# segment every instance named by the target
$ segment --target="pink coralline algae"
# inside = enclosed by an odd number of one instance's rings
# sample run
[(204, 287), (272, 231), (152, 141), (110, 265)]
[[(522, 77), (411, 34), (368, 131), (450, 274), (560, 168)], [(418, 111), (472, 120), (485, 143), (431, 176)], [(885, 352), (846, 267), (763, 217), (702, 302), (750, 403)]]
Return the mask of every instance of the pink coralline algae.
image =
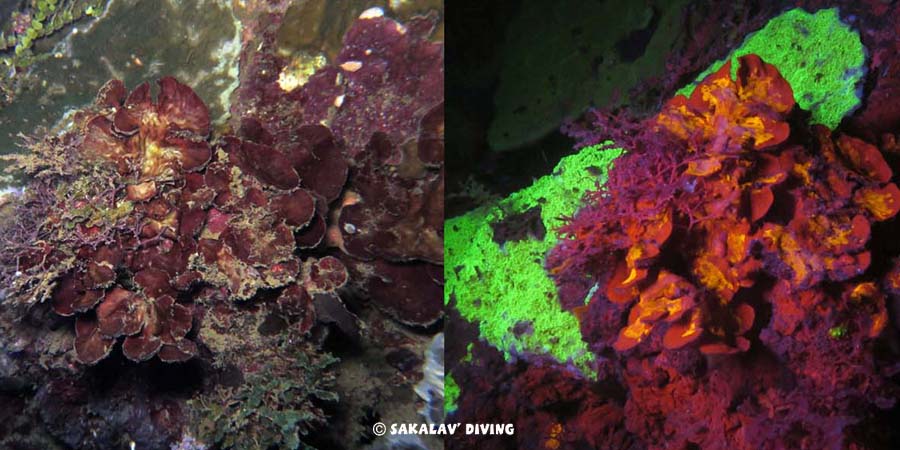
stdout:
[(768, 448), (778, 435), (789, 448), (845, 448), (854, 427), (872, 411), (893, 407), (898, 390), (887, 378), (898, 371), (877, 349), (897, 334), (889, 325), (888, 303), (897, 296), (897, 248), (889, 243), (900, 205), (893, 169), (878, 147), (852, 135), (806, 124), (795, 111), (791, 88), (774, 67), (754, 55), (741, 56), (736, 81), (729, 78), (730, 64), (705, 79), (689, 98), (677, 96), (646, 122), (631, 151), (617, 160), (603, 189), (589, 196), (588, 203), (561, 231), (563, 239), (548, 257), (548, 267), (559, 285), (563, 304), (570, 309), (596, 284), (588, 305), (578, 310), (583, 337), (598, 354), (616, 356), (618, 377), (629, 393), (624, 412), (626, 428), (651, 447)]

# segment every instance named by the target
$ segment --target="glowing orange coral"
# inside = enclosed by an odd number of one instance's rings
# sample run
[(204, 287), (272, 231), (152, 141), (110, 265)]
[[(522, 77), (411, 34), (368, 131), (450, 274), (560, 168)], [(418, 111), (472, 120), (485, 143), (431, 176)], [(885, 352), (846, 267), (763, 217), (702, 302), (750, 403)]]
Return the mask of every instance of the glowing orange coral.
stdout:
[(851, 164), (852, 168), (875, 181), (883, 183), (889, 181), (892, 176), (892, 171), (884, 159), (877, 147), (857, 138), (842, 134), (837, 138), (837, 146), (840, 150), (842, 154)]
[[(651, 203), (637, 205), (638, 219), (627, 217), (621, 221), (630, 244), (623, 262), (619, 263), (605, 291), (612, 302), (625, 303), (639, 297), (639, 301), (631, 310), (627, 326), (622, 329), (614, 345), (617, 350), (626, 350), (640, 343), (663, 318), (672, 324), (663, 339), (665, 347), (675, 348), (697, 340), (707, 327), (703, 326), (704, 315), (693, 309), (701, 303), (700, 299), (712, 295), (709, 300), (726, 306), (738, 291), (754, 284), (753, 276), (762, 264), (749, 256), (751, 223), (763, 218), (775, 202), (771, 187), (785, 181), (794, 162), (790, 155), (761, 154), (756, 166), (729, 162), (743, 151), (745, 143), (752, 142), (752, 148), (758, 150), (772, 147), (787, 139), (790, 129), (783, 116), (793, 108), (794, 102), (790, 87), (775, 69), (754, 55), (742, 57), (737, 81), (730, 79), (730, 62), (701, 83), (690, 98), (678, 97), (669, 102), (655, 120), (657, 124), (688, 143), (688, 149), (698, 157), (689, 161), (681, 176), (696, 177), (705, 194), (703, 205), (704, 218), (696, 226), (706, 237), (701, 251), (692, 257), (692, 281), (663, 270), (653, 279), (647, 280), (650, 267), (673, 232), (672, 208)], [(750, 343), (740, 336), (752, 325), (753, 309), (745, 303), (719, 309), (733, 316), (730, 332), (737, 335), (735, 347), (727, 344), (705, 344), (702, 349), (711, 353), (731, 352), (734, 348), (745, 350)], [(740, 215), (742, 194), (746, 190), (749, 196), (750, 213), (748, 219), (720, 220), (716, 218)], [(740, 183), (748, 174), (756, 177), (751, 183)], [(655, 209), (663, 211), (654, 215), (641, 212)], [(778, 242), (790, 243), (790, 237)], [(803, 260), (798, 258), (798, 270)]]
[[(741, 57), (736, 81), (731, 79), (731, 61), (727, 62), (716, 72), (705, 79), (693, 92), (689, 98), (678, 95), (668, 102), (656, 119), (658, 125), (690, 143), (693, 150), (703, 150), (710, 154), (731, 153), (749, 140), (753, 140), (753, 148), (760, 149), (770, 147), (781, 143), (788, 137), (790, 129), (782, 116), (792, 109), (795, 103), (791, 87), (772, 65), (764, 63), (756, 54)], [(689, 168), (689, 173), (703, 176), (714, 172), (718, 166), (718, 161), (707, 159)], [(705, 148), (700, 149), (701, 142)]]
[(654, 283), (641, 292), (639, 301), (631, 310), (629, 317), (629, 325), (621, 330), (618, 340), (614, 344), (614, 348), (621, 351), (635, 346), (648, 335), (657, 321), (664, 320), (668, 322), (676, 321), (687, 311), (695, 305), (694, 298), (696, 294), (696, 290), (693, 285), (683, 278), (669, 272), (662, 271)]
[[(616, 184), (596, 197), (596, 209), (580, 213), (567, 229), (573, 239), (562, 243), (547, 259), (557, 280), (578, 269), (612, 268), (599, 284), (609, 302), (631, 308), (626, 323), (610, 343), (618, 352), (631, 349), (653, 336), (661, 336), (662, 347), (672, 349), (695, 343), (704, 354), (744, 352), (751, 346), (747, 335), (756, 321), (755, 299), (763, 298), (772, 304), (776, 331), (791, 334), (809, 310), (826, 297), (819, 283), (848, 281), (867, 273), (873, 258), (867, 246), (873, 222), (889, 220), (900, 212), (900, 188), (890, 182), (893, 172), (875, 146), (845, 134), (833, 139), (828, 128), (812, 126), (813, 149), (793, 143), (784, 146), (791, 132), (786, 115), (795, 106), (790, 87), (773, 67), (752, 54), (739, 58), (738, 78), (731, 80), (729, 63), (700, 83), (690, 98), (675, 97), (652, 122), (663, 135), (675, 137), (675, 148), (649, 149), (648, 156), (632, 152), (617, 163), (609, 175)], [(868, 312), (867, 336), (877, 337), (887, 320), (882, 293), (871, 291), (870, 284), (861, 284), (858, 303)], [(900, 268), (889, 275), (885, 289), (900, 292)], [(635, 177), (628, 170), (644, 174), (640, 186), (631, 187)], [(776, 280), (774, 288), (758, 282), (762, 277)], [(590, 308), (581, 311), (582, 320), (590, 320)], [(657, 177), (645, 176), (654, 173), (646, 167), (658, 167)], [(665, 151), (679, 155), (668, 160)], [(567, 251), (580, 257), (565, 257)]]
[(900, 189), (894, 183), (890, 183), (882, 187), (866, 187), (858, 190), (854, 196), (854, 201), (860, 206), (866, 209), (872, 215), (875, 220), (880, 221), (888, 220), (896, 215), (900, 209)]

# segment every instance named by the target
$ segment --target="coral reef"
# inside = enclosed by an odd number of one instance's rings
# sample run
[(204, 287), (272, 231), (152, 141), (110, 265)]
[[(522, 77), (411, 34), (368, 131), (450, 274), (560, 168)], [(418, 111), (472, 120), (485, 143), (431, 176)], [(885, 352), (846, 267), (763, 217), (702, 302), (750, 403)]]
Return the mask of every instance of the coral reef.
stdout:
[[(551, 278), (556, 286), (548, 295), (578, 323), (578, 347), (591, 353), (580, 372), (556, 354), (569, 346), (572, 329), (559, 329), (560, 341), (546, 340), (546, 346), (522, 346), (508, 336), (530, 335), (533, 324), (502, 321), (528, 306), (494, 301), (508, 297), (544, 304), (520, 281), (467, 298), (459, 288), (448, 302), (448, 333), (465, 343), (448, 345), (448, 374), (450, 420), (462, 422), (517, 422), (516, 437), (454, 437), (448, 447), (535, 448), (894, 448), (900, 437), (887, 423), (896, 420), (900, 395), (896, 279), (899, 249), (891, 236), (898, 220), (896, 120), (890, 55), (896, 52), (896, 5), (883, 2), (757, 2), (724, 8), (702, 1), (687, 7), (684, 21), (692, 34), (668, 56), (666, 75), (642, 81), (632, 91), (671, 93), (699, 74), (698, 80), (669, 101), (620, 109), (601, 104), (564, 128), (580, 149), (602, 144), (626, 149), (613, 161), (596, 162), (593, 182), (603, 183), (551, 227), (541, 221), (542, 211), (531, 206), (475, 217), (467, 228), (448, 228), (448, 257), (460, 232), (489, 239), (500, 249), (548, 237), (553, 245), (529, 255), (544, 270), (531, 272), (528, 264), (509, 265), (465, 253), (447, 269), (480, 262), (470, 280), (516, 279), (516, 272), (531, 274), (528, 280)], [(603, 405), (604, 413), (591, 419), (594, 427), (577, 426), (591, 415), (589, 405)], [(490, 323), (504, 323), (500, 342), (484, 333)], [(541, 378), (540, 386), (527, 385), (528, 379)]]
[[(732, 329), (737, 336), (727, 336), (730, 342), (745, 349), (749, 343), (740, 336), (752, 326), (754, 312), (744, 302), (732, 301), (739, 289), (752, 287), (763, 259), (750, 256), (752, 244), (776, 232), (774, 249), (786, 248), (776, 221), (757, 224), (770, 209), (789, 208), (810, 194), (802, 191), (776, 204), (772, 190), (791, 175), (813, 177), (809, 170), (793, 175), (794, 164), (801, 168), (815, 165), (810, 155), (746, 150), (772, 149), (787, 139), (789, 128), (784, 118), (794, 105), (790, 87), (775, 69), (752, 54), (742, 58), (736, 83), (730, 79), (730, 62), (705, 80), (689, 99), (679, 95), (666, 105), (656, 120), (657, 126), (684, 141), (683, 153), (661, 146), (656, 154), (634, 151), (620, 158), (603, 190), (592, 198), (600, 207), (583, 209), (573, 221), (561, 229), (568, 237), (547, 257), (551, 273), (565, 279), (568, 272), (583, 272), (589, 264), (602, 294), (612, 302), (627, 307), (635, 298), (640, 300), (630, 311), (629, 326), (622, 329), (613, 347), (620, 351), (633, 347), (651, 333), (657, 320), (673, 323), (663, 340), (666, 347), (677, 348), (700, 337), (708, 326), (701, 321), (719, 315), (733, 318), (727, 326), (723, 322), (714, 326)], [(700, 311), (704, 302), (702, 291), (715, 294), (710, 304), (725, 305), (724, 311)], [(810, 276), (804, 268), (793, 267), (796, 278)], [(803, 208), (795, 208), (795, 217), (804, 221)], [(634, 184), (635, 179), (657, 180), (652, 184)], [(684, 279), (683, 267), (691, 268), (691, 280)], [(805, 280), (796, 280), (798, 288), (806, 287)], [(795, 223), (794, 229), (810, 227)], [(761, 234), (750, 234), (751, 227)], [(655, 266), (654, 261), (667, 261)]]
[[(5, 247), (0, 279), (5, 287), (0, 317), (0, 346), (3, 350), (2, 379), (34, 427), (13, 426), (10, 439), (37, 443), (44, 432), (70, 448), (172, 447), (217, 448), (352, 448), (372, 440), (364, 421), (381, 414), (417, 415), (412, 388), (423, 375), (420, 355), (442, 314), (443, 208), (442, 44), (429, 39), (435, 28), (435, 15), (416, 18), (404, 26), (375, 9), (363, 13), (347, 32), (340, 55), (295, 89), (283, 90), (277, 75), (288, 64), (274, 44), (280, 16), (270, 9), (255, 18), (262, 42), (243, 46), (241, 81), (232, 103), (233, 125), (214, 129), (208, 106), (190, 87), (170, 76), (159, 79), (157, 92), (146, 82), (129, 92), (121, 80), (107, 82), (92, 105), (75, 113), (65, 133), (25, 139), (30, 154), (8, 156), (14, 168), (28, 176), (24, 192), (3, 197), (0, 231)], [(352, 392), (372, 372), (393, 374), (382, 383), (370, 383), (362, 396)], [(389, 401), (389, 390), (409, 391), (408, 397)], [(48, 406), (61, 397), (64, 404), (54, 411)]]
[[(778, 428), (760, 405), (782, 400), (796, 406), (780, 423), (803, 434), (797, 445), (823, 447), (844, 443), (846, 428), (860, 421), (871, 408), (886, 409), (894, 405), (898, 388), (884, 377), (895, 370), (874, 351), (888, 323), (886, 304), (891, 274), (885, 267), (896, 255), (879, 230), (900, 211), (900, 191), (891, 180), (894, 174), (878, 148), (860, 139), (788, 117), (794, 105), (791, 87), (774, 67), (753, 54), (738, 58), (737, 80), (730, 79), (730, 61), (705, 79), (689, 97), (675, 96), (647, 126), (654, 129), (642, 143), (617, 161), (603, 189), (589, 196), (589, 205), (561, 230), (565, 236), (546, 261), (564, 293), (589, 275), (598, 285), (581, 320), (583, 334), (594, 350), (613, 349), (624, 362), (622, 376), (630, 394), (625, 407), (627, 429), (649, 444), (690, 443), (704, 447), (756, 448), (772, 444), (753, 430)], [(753, 369), (743, 369), (738, 359), (724, 359), (707, 368), (699, 357), (747, 352), (741, 359), (753, 361)], [(676, 407), (685, 401), (698, 407), (688, 411)], [(701, 429), (680, 424), (705, 423)], [(635, 179), (655, 181), (636, 185)], [(858, 351), (840, 350), (850, 344)]]
[[(9, 299), (26, 308), (40, 308), (47, 300), (59, 316), (74, 316), (74, 351), (77, 361), (91, 366), (108, 357), (116, 342), (123, 337), (122, 355), (137, 363), (157, 356), (162, 362), (182, 362), (199, 355), (198, 341), (215, 354), (237, 356), (236, 348), (220, 345), (210, 334), (233, 302), (249, 302), (263, 289), (274, 298), (287, 320), (296, 321), (297, 341), (316, 323), (311, 296), (332, 294), (347, 283), (347, 270), (334, 256), (303, 257), (294, 253), (299, 244), (295, 238), (310, 224), (318, 203), (328, 203), (308, 180), (301, 189), (298, 176), (278, 151), (228, 136), (212, 145), (207, 141), (210, 123), (206, 107), (191, 89), (171, 78), (162, 78), (157, 100), (150, 98), (149, 84), (143, 84), (128, 94), (120, 81), (111, 81), (101, 91), (94, 108), (81, 112), (76, 130), (64, 136), (34, 143), (35, 154), (17, 158), (19, 166), (33, 176), (20, 205), (23, 214), (47, 214), (33, 233), (41, 240), (23, 241)], [(324, 422), (323, 410), (310, 406), (309, 395), (323, 401), (336, 401), (321, 373), (334, 360), (311, 364), (315, 349), (295, 350), (295, 356), (269, 355), (257, 348), (243, 362), (244, 384), (229, 396), (233, 404), (249, 403), (255, 414), (233, 425), (220, 424), (208, 442), (221, 442), (228, 448), (243, 446), (227, 437), (245, 432), (255, 422), (270, 428), (245, 435), (261, 443), (280, 435), (276, 444), (297, 448), (299, 435)], [(297, 136), (317, 136), (316, 147), (335, 146), (328, 129), (319, 125), (299, 128)], [(233, 323), (220, 332), (248, 335), (260, 325), (245, 331)], [(330, 171), (342, 186), (348, 169)], [(340, 152), (332, 149), (333, 158), (342, 162)], [(306, 370), (311, 378), (297, 377)], [(292, 410), (294, 402), (305, 409)], [(323, 159), (333, 169), (336, 163)]]

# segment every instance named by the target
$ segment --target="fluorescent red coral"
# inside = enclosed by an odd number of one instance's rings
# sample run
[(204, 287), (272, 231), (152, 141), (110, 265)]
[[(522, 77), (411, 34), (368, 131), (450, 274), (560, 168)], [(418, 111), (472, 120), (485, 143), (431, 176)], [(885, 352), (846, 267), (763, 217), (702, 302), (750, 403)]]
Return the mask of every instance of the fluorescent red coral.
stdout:
[[(900, 190), (893, 181), (893, 170), (877, 146), (853, 136), (818, 126), (802, 126), (803, 118), (789, 115), (794, 104), (790, 87), (773, 67), (752, 54), (741, 58), (736, 80), (730, 79), (728, 64), (702, 82), (690, 98), (676, 97), (646, 124), (655, 131), (635, 140), (635, 148), (615, 162), (604, 189), (588, 196), (588, 204), (562, 230), (563, 239), (547, 258), (548, 269), (557, 281), (564, 306), (585, 297), (585, 276), (597, 284), (588, 306), (578, 314), (585, 338), (596, 351), (611, 346), (625, 366), (625, 381), (630, 394), (625, 410), (627, 428), (648, 442), (716, 448), (758, 448), (761, 439), (747, 432), (761, 426), (775, 427), (753, 401), (740, 401), (740, 388), (757, 402), (770, 402), (787, 395), (803, 415), (779, 415), (801, 424), (811, 443), (828, 439), (829, 427), (848, 427), (835, 410), (849, 411), (841, 397), (880, 407), (889, 405), (889, 389), (867, 352), (840, 350), (851, 346), (871, 348), (888, 327), (888, 299), (900, 292), (897, 265), (884, 266), (895, 258), (896, 246), (887, 244), (885, 223), (892, 224), (900, 209)], [(764, 369), (746, 369), (722, 356), (735, 353)], [(793, 377), (787, 385), (764, 372), (784, 370)], [(827, 360), (834, 352), (844, 352), (834, 364)], [(704, 367), (698, 355), (721, 367)], [(700, 420), (708, 424), (702, 429), (691, 427)], [(695, 405), (695, 410), (683, 411), (682, 404)], [(739, 403), (737, 414), (726, 412)], [(851, 379), (865, 384), (862, 390)], [(803, 403), (815, 397), (817, 404)]]
[[(647, 339), (659, 325), (664, 329), (663, 346), (674, 349), (696, 341), (703, 353), (725, 353), (748, 350), (750, 342), (744, 335), (753, 327), (756, 314), (747, 293), (768, 276), (784, 280), (796, 291), (827, 281), (843, 281), (864, 274), (872, 259), (866, 248), (872, 224), (894, 217), (900, 209), (900, 191), (890, 180), (892, 172), (876, 147), (845, 134), (833, 141), (826, 129), (819, 127), (813, 129), (819, 153), (791, 143), (787, 116), (794, 104), (789, 85), (774, 68), (752, 54), (741, 58), (736, 80), (731, 80), (729, 63), (703, 81), (689, 98), (675, 97), (654, 120), (662, 134), (669, 133), (678, 162), (652, 152), (625, 156), (613, 170), (607, 190), (594, 198), (596, 205), (584, 212), (563, 230), (570, 237), (550, 257), (552, 274), (583, 267), (582, 256), (602, 261), (610, 275), (601, 278), (608, 301), (632, 305), (628, 321), (612, 344), (618, 351), (630, 349)], [(635, 187), (618, 184), (649, 169), (658, 173)]]
[(699, 176), (706, 176), (717, 171), (721, 163), (719, 155), (739, 151), (746, 142), (751, 140), (753, 149), (761, 149), (777, 145), (787, 139), (790, 129), (783, 116), (792, 109), (795, 103), (790, 85), (785, 81), (773, 66), (765, 63), (756, 55), (748, 55), (741, 58), (736, 81), (731, 79), (731, 61), (726, 62), (718, 71), (708, 77), (695, 89), (690, 97), (677, 96), (668, 102), (656, 119), (659, 126), (688, 142), (691, 150), (702, 151), (702, 159), (688, 162), (687, 173)]

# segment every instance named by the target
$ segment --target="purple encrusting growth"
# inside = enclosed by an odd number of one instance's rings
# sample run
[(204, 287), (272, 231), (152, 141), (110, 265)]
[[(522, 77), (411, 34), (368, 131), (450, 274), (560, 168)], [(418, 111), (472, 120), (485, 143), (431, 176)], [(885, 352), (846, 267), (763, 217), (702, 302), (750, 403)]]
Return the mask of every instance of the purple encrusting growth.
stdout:
[[(421, 368), (418, 360), (393, 367), (390, 355), (415, 354), (427, 340), (404, 325), (429, 326), (442, 317), (443, 209), (443, 45), (430, 39), (438, 21), (434, 15), (415, 18), (404, 25), (370, 9), (351, 25), (337, 61), (318, 70), (307, 84), (286, 88), (278, 79), (290, 62), (277, 49), (278, 5), (255, 5), (241, 53), (241, 82), (233, 97), (231, 123), (215, 129), (204, 101), (190, 87), (170, 77), (162, 78), (158, 95), (145, 83), (129, 91), (120, 80), (107, 84), (92, 105), (73, 115), (73, 126), (60, 136), (40, 136), (25, 141), (34, 154), (14, 157), (16, 166), (31, 177), (23, 194), (1, 199), (0, 234), (8, 243), (0, 278), (5, 282), (0, 320), (0, 347), (15, 349), (15, 358), (0, 357), (1, 381), (27, 379), (36, 392), (0, 396), (34, 426), (0, 425), (0, 446), (7, 443), (5, 433), (19, 442), (47, 435), (73, 448), (120, 448), (126, 435), (140, 448), (296, 448), (315, 444), (331, 449), (339, 440), (351, 448), (365, 437), (362, 425), (368, 414), (417, 409), (403, 399), (385, 400), (387, 391), (411, 389)], [(332, 353), (366, 360), (366, 364), (346, 364), (366, 377), (396, 371), (400, 374), (365, 386), (341, 384), (337, 376), (344, 366)]]

